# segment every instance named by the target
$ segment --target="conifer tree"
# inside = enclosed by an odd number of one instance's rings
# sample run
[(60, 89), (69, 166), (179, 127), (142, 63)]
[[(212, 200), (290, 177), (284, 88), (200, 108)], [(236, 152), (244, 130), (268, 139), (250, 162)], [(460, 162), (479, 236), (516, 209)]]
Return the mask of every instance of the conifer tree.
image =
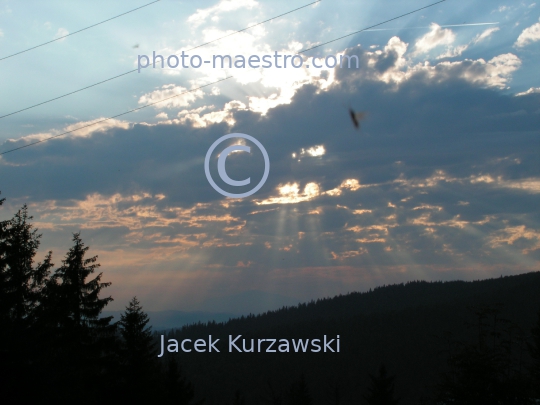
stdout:
[(121, 316), (119, 324), (125, 350), (128, 352), (126, 360), (132, 367), (141, 362), (146, 364), (154, 360), (157, 353), (152, 337), (151, 327), (147, 327), (149, 320), (148, 316), (143, 310), (137, 297), (133, 297), (126, 308), (126, 310)]
[(27, 207), (25, 204), (11, 220), (2, 222), (0, 226), (0, 264), (2, 300), (0, 306), (0, 318), (4, 324), (9, 324), (19, 329), (26, 327), (31, 323), (34, 309), (38, 306), (44, 284), (52, 266), (51, 259), (51, 252), (46, 256), (44, 262), (34, 266), (34, 258), (39, 247), (41, 236), (29, 221), (34, 218), (29, 216)]
[(140, 401), (142, 398), (151, 399), (152, 388), (155, 388), (157, 371), (156, 357), (157, 353), (153, 340), (151, 331), (151, 327), (147, 327), (149, 320), (147, 314), (143, 311), (137, 298), (133, 297), (119, 321), (120, 332), (122, 337), (122, 376), (128, 386), (129, 397)]
[[(34, 371), (32, 364), (40, 342), (35, 326), (36, 320), (36, 313), (42, 299), (43, 287), (52, 266), (50, 251), (44, 261), (35, 265), (34, 260), (40, 241), (40, 235), (30, 222), (32, 218), (29, 214), (25, 204), (12, 219), (0, 222), (0, 379), (5, 387), (4, 394), (8, 396), (10, 390), (15, 393), (20, 391), (21, 382), (25, 378), (31, 378)], [(0, 205), (5, 201), (1, 199)]]
[(312, 405), (312, 399), (309, 393), (308, 387), (303, 374), (300, 377), (300, 379), (292, 384), (289, 393), (289, 405)]
[(76, 392), (90, 392), (85, 399), (90, 403), (97, 400), (100, 393), (92, 389), (99, 381), (105, 384), (109, 383), (112, 370), (117, 362), (115, 352), (117, 351), (115, 334), (116, 326), (110, 324), (111, 317), (100, 318), (101, 311), (113, 298), (100, 298), (101, 291), (110, 285), (101, 281), (102, 273), (92, 278), (90, 277), (98, 267), (97, 256), (85, 258), (87, 249), (77, 232), (73, 236), (73, 245), (67, 253), (62, 265), (51, 278), (47, 286), (47, 321), (52, 338), (50, 350), (54, 349), (57, 375), (51, 377), (53, 381), (61, 381), (66, 387), (61, 400), (66, 400)]
[(364, 396), (364, 398), (369, 405), (397, 405), (400, 401), (394, 397), (394, 384), (395, 376), (389, 376), (384, 365), (380, 366), (377, 376), (369, 375), (370, 379), (370, 386), (368, 389), (368, 395)]
[(51, 294), (54, 299), (59, 316), (58, 321), (60, 326), (64, 328), (72, 334), (71, 338), (76, 337), (79, 343), (83, 343), (84, 339), (95, 337), (114, 330), (110, 323), (112, 317), (98, 318), (106, 305), (113, 300), (111, 297), (103, 298), (98, 297), (103, 288), (110, 286), (110, 282), (101, 282), (102, 272), (92, 279), (88, 279), (101, 264), (96, 263), (98, 257), (84, 258), (89, 248), (84, 246), (79, 233), (74, 233), (73, 238), (74, 245), (69, 249), (61, 267), (55, 273), (50, 284)]

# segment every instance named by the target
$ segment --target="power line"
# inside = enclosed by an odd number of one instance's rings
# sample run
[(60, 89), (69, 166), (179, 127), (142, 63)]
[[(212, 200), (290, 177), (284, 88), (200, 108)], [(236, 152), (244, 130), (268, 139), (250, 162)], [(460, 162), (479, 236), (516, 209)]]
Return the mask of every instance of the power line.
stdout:
[(112, 119), (143, 109), (162, 102), (209, 86), (229, 79), (234, 76), (229, 76), (219, 80), (199, 87), (194, 89), (188, 90), (179, 94), (165, 98), (161, 100), (136, 108), (130, 110), (110, 117), (106, 118), (100, 120), (77, 128), (72, 130), (68, 131), (25, 145), (0, 153), (0, 156), (11, 152), (35, 145), (65, 135), (72, 133), (81, 129), (87, 128)]
[(319, 44), (305, 50), (298, 52), (299, 54), (304, 53), (308, 51), (325, 45), (362, 32), (376, 27), (403, 17), (417, 12), (428, 8), (446, 1), (447, 0), (441, 0), (436, 2), (412, 11), (382, 22), (360, 30), (353, 32), (323, 43)]
[[(19, 113), (51, 102), (85, 90), (115, 79), (138, 71), (138, 69), (134, 69), (101, 81), (62, 95), (30, 106), (1, 116), (0, 119), (2, 119)], [(188, 52), (201, 47), (242, 32), (273, 20), (284, 16), (319, 2), (322, 0), (318, 0), (313, 2), (268, 19), (257, 23), (234, 32), (215, 39), (211, 41), (201, 44), (187, 50)]]
[[(487, 22), (485, 23), (479, 23), (459, 24), (439, 25), (440, 28), (455, 27), (479, 26), (490, 25), (497, 25), (500, 23), (498, 22)], [(368, 31), (388, 31), (392, 30), (394, 31), (398, 30), (413, 29), (420, 29), (433, 28), (430, 26), (422, 26), (418, 27), (409, 27), (391, 28), (371, 29), (365, 30)]]
[(162, 0), (155, 0), (155, 1), (136, 8), (115, 16), (105, 20), (89, 26), (73, 32), (57, 38), (53, 40), (46, 42), (24, 50), (4, 57), (0, 58), (0, 61), (16, 56), (29, 51), (46, 45), (65, 38), (76, 34), (94, 27), (104, 23), (120, 17), (130, 13), (161, 1)]
[[(106, 118), (90, 124), (85, 125), (69, 131), (25, 145), (0, 153), (0, 156), (12, 152), (44, 142), (79, 130), (85, 128), (96, 125), (103, 122), (137, 111), (162, 102), (209, 86), (229, 79), (235, 76), (231, 75), (225, 78), (184, 92), (152, 103)], [(447, 0), (442, 0), (417, 9), (377, 24), (360, 30), (348, 35), (343, 36), (305, 50), (299, 53), (307, 51), (338, 40), (343, 38), (366, 30), (400, 18), (444, 2)]]
[[(268, 19), (245, 28), (213, 40), (197, 46), (187, 50), (187, 52), (201, 47), (212, 43), (225, 38), (247, 30), (270, 21), (281, 17), (312, 5), (317, 3), (321, 1), (322, 0), (318, 0), (313, 2), (297, 8), (295, 9), (279, 15)], [(175, 54), (178, 55), (180, 54)]]

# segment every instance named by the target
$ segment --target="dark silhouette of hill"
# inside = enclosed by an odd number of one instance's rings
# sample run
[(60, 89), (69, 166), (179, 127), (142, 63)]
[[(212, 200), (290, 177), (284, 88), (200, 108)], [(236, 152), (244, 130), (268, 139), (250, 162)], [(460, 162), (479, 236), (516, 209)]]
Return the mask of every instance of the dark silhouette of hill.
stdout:
[[(342, 404), (360, 403), (369, 383), (369, 374), (375, 374), (382, 363), (395, 377), (395, 394), (402, 399), (400, 404), (418, 404), (422, 397), (430, 396), (442, 373), (446, 371), (449, 346), (448, 336), (455, 340), (474, 342), (477, 336), (474, 308), (495, 307), (500, 309), (499, 319), (504, 318), (527, 336), (533, 326), (540, 306), (540, 271), (526, 274), (479, 281), (427, 282), (417, 281), (404, 284), (384, 286), (362, 293), (354, 293), (323, 299), (254, 316), (241, 317), (227, 322), (190, 325), (170, 332), (166, 337), (180, 340), (212, 337), (221, 339), (220, 353), (181, 353), (167, 354), (177, 359), (185, 372), (207, 399), (207, 404), (223, 404), (226, 398), (232, 398), (237, 389), (241, 390), (247, 404), (278, 403), (270, 401), (272, 396), (286, 395), (287, 387), (303, 375), (313, 398), (313, 404), (337, 403), (331, 400), (338, 390)], [(340, 353), (229, 353), (226, 346), (228, 335), (240, 335), (244, 338), (308, 339), (340, 336), (341, 344)], [(527, 362), (527, 354), (522, 351), (518, 354)]]

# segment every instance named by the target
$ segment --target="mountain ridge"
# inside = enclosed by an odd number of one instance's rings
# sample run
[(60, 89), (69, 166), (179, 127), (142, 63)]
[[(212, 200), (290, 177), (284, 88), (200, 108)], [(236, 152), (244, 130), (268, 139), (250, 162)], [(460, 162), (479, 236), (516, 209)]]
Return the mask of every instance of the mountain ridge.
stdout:
[(403, 398), (401, 405), (417, 404), (421, 397), (429, 394), (437, 383), (438, 377), (447, 367), (446, 358), (443, 354), (446, 349), (446, 337), (450, 331), (454, 339), (474, 341), (475, 308), (500, 308), (500, 318), (506, 318), (525, 332), (530, 331), (540, 306), (540, 271), (485, 280), (430, 282), (418, 281), (379, 287), (363, 293), (357, 292), (317, 300), (256, 315), (243, 316), (226, 322), (189, 325), (169, 332), (166, 337), (179, 340), (203, 338), (209, 335), (226, 341), (228, 335), (241, 335), (245, 339), (270, 338), (298, 339), (340, 335), (342, 348), (340, 353), (206, 353), (184, 353), (174, 354), (197, 387), (204, 393), (209, 404), (221, 404), (223, 398), (230, 398), (235, 389), (242, 389), (248, 403), (268, 404), (268, 387), (285, 387), (304, 374), (318, 404), (328, 395), (329, 384), (339, 384), (343, 390), (343, 403), (356, 403), (366, 388), (368, 374), (374, 374), (381, 363), (386, 364), (390, 372), (396, 374), (396, 392)]

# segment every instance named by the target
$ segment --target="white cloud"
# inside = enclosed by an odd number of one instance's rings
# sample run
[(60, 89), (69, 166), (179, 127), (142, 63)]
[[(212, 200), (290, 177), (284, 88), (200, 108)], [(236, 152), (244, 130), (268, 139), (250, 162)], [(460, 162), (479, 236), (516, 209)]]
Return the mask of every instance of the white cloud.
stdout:
[(474, 45), (479, 43), (485, 40), (491, 36), (494, 32), (499, 31), (500, 27), (492, 27), (485, 30), (474, 38), (467, 44), (456, 46), (448, 46), (447, 50), (442, 54), (437, 57), (437, 59), (450, 58), (456, 57), (461, 55), (465, 50), (467, 50), (470, 45)]
[[(274, 68), (253, 70), (253, 78), (266, 88), (266, 95), (259, 97), (249, 96), (249, 107), (251, 111), (258, 112), (264, 115), (271, 109), (277, 106), (291, 103), (292, 99), (298, 90), (307, 84), (313, 84), (321, 91), (329, 88), (335, 82), (335, 70), (331, 68), (315, 68), (311, 66), (307, 69), (305, 62), (302, 68), (294, 68), (280, 69)], [(287, 51), (282, 51), (281, 55), (294, 55), (294, 53)], [(337, 58), (339, 61), (339, 54)]]
[(467, 50), (470, 45), (475, 45), (485, 40), (491, 36), (495, 32), (501, 29), (498, 27), (492, 27), (485, 30), (474, 38), (467, 44), (456, 46), (448, 46), (447, 50), (442, 54), (437, 57), (437, 59), (450, 58), (456, 57), (461, 55), (465, 50)]
[(308, 155), (309, 156), (316, 157), (323, 156), (326, 152), (324, 145), (316, 145), (314, 146), (304, 150), (302, 147), (300, 154), (302, 156)]
[[(106, 119), (105, 116), (94, 120), (86, 121), (82, 121), (65, 127), (61, 130), (56, 130), (49, 132), (32, 134), (16, 139), (9, 139), (9, 141), (19, 141), (23, 140), (28, 142), (39, 141), (46, 139), (64, 132), (73, 131), (72, 133), (64, 135), (71, 137), (88, 137), (96, 132), (104, 132), (111, 129), (116, 128), (126, 129), (130, 128), (132, 124), (126, 121), (111, 119), (102, 122), (98, 122)], [(78, 130), (75, 129), (83, 127), (85, 128)]]
[[(333, 196), (338, 196), (342, 194), (343, 190), (348, 189), (346, 190), (355, 191), (362, 187), (357, 179), (346, 179), (336, 188), (327, 191), (322, 194)], [(371, 210), (355, 210), (354, 213), (357, 214), (361, 214), (367, 212), (371, 212)]]
[(514, 47), (523, 47), (533, 42), (540, 41), (540, 22), (539, 22), (523, 30), (514, 44)]
[(0, 37), (3, 37), (4, 35), (2, 30), (0, 28)]
[(493, 87), (506, 88), (512, 74), (521, 66), (521, 60), (515, 55), (509, 53), (496, 56), (487, 62), (482, 59), (451, 62), (442, 62), (434, 66), (428, 64), (413, 66), (408, 73), (409, 75), (413, 73), (422, 71), (426, 72), (431, 79), (436, 80), (444, 80), (450, 77), (458, 77), (472, 83), (484, 86)]
[(472, 43), (476, 44), (488, 38), (495, 32), (499, 31), (501, 29), (498, 27), (493, 27), (489, 28), (484, 31), (476, 36), (472, 41)]
[[(161, 90), (156, 90), (141, 96), (138, 102), (140, 104), (146, 104), (159, 102), (160, 103), (155, 105), (155, 108), (167, 108), (184, 107), (188, 106), (198, 98), (202, 98), (204, 94), (202, 90), (198, 89), (190, 92), (185, 88), (181, 86), (175, 86), (173, 83), (168, 85), (164, 85)], [(170, 98), (176, 95), (178, 97)]]
[(531, 88), (524, 92), (517, 93), (516, 96), (521, 96), (531, 94), (540, 93), (540, 87), (531, 87)]
[[(104, 132), (114, 128), (126, 129), (130, 128), (132, 124), (127, 121), (124, 121), (115, 119), (111, 119), (92, 126), (78, 130), (70, 135), (74, 137), (88, 137), (95, 132)], [(94, 120), (83, 122), (76, 123), (68, 126), (61, 132), (74, 130), (77, 128), (85, 126), (102, 120), (105, 118), (99, 118)]]
[[(237, 10), (243, 8), (252, 9), (258, 5), (257, 1), (251, 0), (221, 0), (217, 5), (204, 9), (199, 9), (186, 20), (195, 27), (196, 27), (203, 23), (208, 17), (212, 16), (217, 17), (216, 15), (223, 13)], [(215, 18), (211, 20), (215, 23)]]
[(240, 110), (246, 110), (247, 108), (245, 104), (237, 100), (233, 100), (225, 104), (223, 109), (219, 111), (214, 111), (201, 115), (200, 113), (209, 107), (205, 106), (185, 112), (183, 111), (179, 113), (179, 123), (185, 123), (190, 122), (194, 127), (199, 128), (205, 127), (208, 125), (224, 122), (231, 126), (235, 124), (234, 116), (233, 112)]
[(437, 55), (437, 59), (450, 58), (456, 57), (461, 55), (468, 47), (468, 45), (460, 45), (462, 46), (457, 46), (455, 47), (451, 46), (447, 48), (446, 52), (438, 56)]
[(321, 194), (318, 184), (311, 182), (306, 184), (303, 192), (300, 192), (299, 184), (295, 182), (296, 183), (289, 183), (278, 186), (279, 197), (271, 197), (261, 201), (255, 200), (256, 205), (281, 204), (294, 204), (312, 200)]
[[(433, 65), (428, 61), (413, 64), (412, 60), (405, 57), (408, 44), (397, 37), (392, 37), (383, 51), (364, 52), (368, 59), (367, 65), (368, 69), (361, 69), (357, 71), (349, 70), (347, 74), (353, 82), (359, 78), (385, 82), (389, 84), (393, 83), (397, 85), (406, 81), (418, 74), (424, 74), (427, 79), (440, 82), (451, 79), (459, 78), (481, 86), (505, 88), (510, 80), (512, 75), (521, 65), (521, 60), (515, 55), (510, 53), (499, 55), (486, 62), (484, 59), (473, 60), (467, 59), (460, 61), (444, 61)], [(382, 72), (376, 69), (378, 62), (389, 58), (395, 51), (393, 64), (389, 66)]]
[[(288, 41), (282, 49), (270, 45), (267, 40), (271, 40), (264, 26), (260, 25), (246, 32), (242, 32), (210, 44), (202, 48), (197, 49), (196, 53), (204, 60), (213, 61), (215, 55), (230, 55), (234, 66), (230, 69), (227, 60), (222, 68), (213, 68), (210, 64), (199, 69), (181, 72), (188, 76), (191, 86), (196, 87), (222, 79), (229, 75), (234, 76), (233, 80), (243, 86), (253, 86), (257, 88), (256, 96), (247, 96), (246, 100), (242, 100), (250, 110), (264, 115), (271, 109), (281, 105), (290, 104), (296, 92), (306, 84), (313, 84), (321, 91), (328, 89), (334, 83), (335, 73), (334, 68), (316, 68), (310, 65), (305, 57), (302, 68), (290, 68), (290, 57), (288, 57), (288, 68), (250, 68), (246, 62), (246, 68), (234, 68), (235, 55), (243, 55), (246, 59), (253, 54), (261, 58), (265, 55), (273, 55), (275, 50), (281, 55), (279, 64), (283, 66), (284, 56), (293, 56), (306, 45), (295, 41)], [(214, 13), (236, 9), (242, 7), (253, 8), (259, 4), (253, 1), (241, 1), (233, 3), (228, 1), (221, 1), (218, 5), (208, 9), (200, 10), (189, 19), (196, 23), (200, 17)], [(209, 42), (235, 32), (231, 30), (223, 30), (216, 27), (207, 27), (202, 30), (195, 43), (187, 45), (180, 49), (171, 49), (169, 54), (180, 54), (182, 50), (186, 51), (200, 42)], [(234, 100), (238, 97), (237, 93), (232, 93), (229, 87), (215, 88), (209, 94), (227, 96)], [(176, 75), (180, 73), (178, 69), (164, 69), (163, 73)], [(203, 125), (204, 118), (192, 116), (199, 125)], [(230, 115), (226, 112), (221, 112), (222, 118)], [(213, 117), (217, 118), (219, 112), (213, 112)], [(218, 58), (216, 67), (222, 67)], [(148, 98), (149, 94), (144, 95)]]
[(455, 34), (451, 30), (446, 28), (442, 29), (438, 24), (432, 22), (430, 31), (415, 42), (415, 50), (414, 54), (417, 55), (428, 52), (436, 47), (443, 45), (450, 45), (454, 42), (455, 38)]
[[(336, 197), (341, 195), (344, 190), (355, 191), (359, 190), (362, 187), (357, 179), (346, 179), (336, 188), (326, 191), (322, 191), (319, 185), (314, 182), (307, 183), (303, 191), (300, 191), (300, 185), (296, 182), (292, 183), (280, 184), (277, 188), (279, 196), (269, 198), (262, 200), (255, 200), (256, 205), (283, 204), (295, 204), (313, 200), (318, 197), (328, 195), (326, 196)], [(361, 214), (365, 212), (372, 212), (369, 210), (355, 210), (354, 214)]]

